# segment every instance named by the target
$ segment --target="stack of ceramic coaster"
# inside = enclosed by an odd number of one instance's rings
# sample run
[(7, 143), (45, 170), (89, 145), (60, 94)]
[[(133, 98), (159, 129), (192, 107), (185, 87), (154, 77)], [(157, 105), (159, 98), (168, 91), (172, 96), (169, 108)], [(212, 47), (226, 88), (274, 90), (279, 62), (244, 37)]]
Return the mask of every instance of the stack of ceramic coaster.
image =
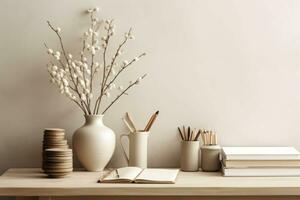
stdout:
[(66, 139), (65, 141), (65, 131), (64, 129), (52, 128), (48, 128), (44, 130), (44, 136), (43, 145), (43, 149), (56, 148), (68, 148), (67, 141)]
[(65, 138), (65, 131), (64, 129), (54, 128), (46, 128), (44, 131), (43, 148), (43, 163), (42, 167), (44, 170), (44, 165), (45, 149), (58, 148), (66, 149), (69, 148), (67, 142), (67, 141)]
[(56, 178), (63, 177), (69, 174), (73, 169), (73, 159), (72, 151), (69, 147), (65, 138), (65, 131), (64, 129), (54, 128), (47, 128), (44, 130), (43, 149), (43, 160), (42, 167), (45, 173), (50, 177)]
[(59, 178), (64, 177), (71, 173), (73, 170), (73, 160), (72, 149), (54, 148), (50, 149), (45, 149), (44, 156), (44, 172), (50, 177), (55, 178)]

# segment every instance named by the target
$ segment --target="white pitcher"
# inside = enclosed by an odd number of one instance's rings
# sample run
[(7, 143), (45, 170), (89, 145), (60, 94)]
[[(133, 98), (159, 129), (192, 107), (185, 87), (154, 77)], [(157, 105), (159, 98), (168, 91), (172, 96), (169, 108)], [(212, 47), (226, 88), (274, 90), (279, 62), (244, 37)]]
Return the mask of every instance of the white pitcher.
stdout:
[[(122, 134), (120, 137), (120, 141), (128, 166), (134, 166), (142, 168), (147, 168), (147, 148), (149, 132), (147, 131), (138, 131), (128, 134)], [(126, 152), (124, 147), (122, 143), (122, 139), (123, 137), (127, 137), (129, 141), (129, 156)]]

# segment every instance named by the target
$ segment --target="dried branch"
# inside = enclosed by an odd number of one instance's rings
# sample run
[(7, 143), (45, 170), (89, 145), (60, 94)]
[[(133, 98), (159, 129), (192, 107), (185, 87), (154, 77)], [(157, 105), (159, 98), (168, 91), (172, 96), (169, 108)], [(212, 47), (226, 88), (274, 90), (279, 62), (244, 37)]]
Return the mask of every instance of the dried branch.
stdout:
[[(101, 84), (100, 95), (97, 99), (95, 105), (93, 113), (95, 114), (98, 113), (102, 98), (104, 94), (105, 81), (106, 77), (106, 53), (109, 42), (110, 36), (110, 30), (108, 27), (106, 36), (105, 40), (105, 44), (103, 54), (103, 75)], [(109, 26), (111, 25), (113, 20), (111, 20), (109, 24)]]
[[(107, 87), (107, 82), (109, 77), (114, 65), (116, 59), (119, 54), (121, 49), (125, 44), (128, 40), (128, 37), (125, 37), (124, 41), (121, 43), (117, 49), (117, 50), (113, 58), (112, 59), (108, 73), (106, 77), (106, 79), (104, 83), (104, 86)], [(130, 28), (127, 34), (130, 34), (132, 29), (133, 28)], [(104, 89), (104, 93), (105, 91), (107, 89)]]
[[(105, 90), (104, 88), (104, 92), (109, 88), (111, 84), (115, 81), (122, 72), (132, 64), (137, 61), (136, 59), (132, 59), (129, 63), (121, 68), (110, 82), (107, 84)], [(146, 55), (146, 53), (143, 53), (141, 54), (137, 57), (138, 59)]]
[[(59, 31), (54, 28), (50, 22), (51, 21), (47, 21), (48, 25), (56, 34), (59, 39), (61, 48), (64, 56), (68, 65), (68, 66), (70, 73), (72, 69), (71, 70), (70, 64), (68, 60), (68, 59), (63, 43), (61, 35), (60, 36)], [(73, 83), (77, 91), (77, 93), (79, 96), (80, 98), (80, 93), (78, 88), (78, 84), (77, 84), (72, 76), (70, 76)], [(85, 104), (87, 110), (89, 110), (89, 109), (86, 104), (85, 101), (84, 101), (80, 99), (81, 105), (84, 107)], [(89, 113), (91, 113), (90, 111)]]
[[(129, 62), (126, 61), (117, 72), (118, 73), (112, 75), (116, 61), (128, 39), (134, 39), (134, 37), (131, 33), (131, 27), (125, 35), (125, 39), (120, 43), (109, 63), (107, 62), (108, 58), (107, 53), (109, 42), (114, 33), (114, 29), (113, 20), (106, 20), (105, 24), (106, 36), (102, 39), (103, 45), (103, 51), (101, 55), (103, 66), (103, 74), (101, 75), (99, 87), (100, 87), (99, 95), (94, 104), (93, 110), (91, 110), (93, 100), (92, 97), (95, 88), (93, 88), (95, 84), (93, 83), (96, 72), (100, 69), (97, 62), (97, 67), (95, 64), (96, 51), (100, 49), (96, 41), (98, 34), (100, 24), (96, 16), (93, 15), (100, 10), (97, 8), (87, 10), (90, 13), (91, 25), (88, 32), (85, 33), (86, 38), (83, 39), (83, 45), (80, 60), (72, 59), (72, 55), (68, 55), (64, 46), (61, 34), (60, 33), (60, 28), (55, 28), (48, 20), (47, 23), (51, 30), (54, 31), (58, 38), (60, 43), (61, 51), (56, 51), (55, 53), (45, 45), (49, 53), (57, 60), (55, 66), (52, 62), (48, 70), (50, 75), (55, 81), (56, 85), (60, 88), (61, 93), (65, 93), (72, 101), (78, 105), (85, 115), (92, 114), (98, 114), (102, 100), (105, 95), (109, 96), (108, 90), (111, 86), (114, 83), (121, 73), (141, 57), (145, 55), (145, 52)], [(127, 88), (119, 93), (111, 103), (104, 109), (103, 113), (105, 113), (114, 103), (118, 101), (120, 97), (127, 94), (126, 92), (146, 76), (146, 74), (130, 84)], [(91, 41), (91, 56), (87, 55), (86, 49), (87, 47), (87, 42)], [(60, 59), (62, 54), (65, 59)], [(86, 59), (88, 56), (88, 62)]]
[(148, 75), (146, 74), (143, 75), (143, 76), (139, 78), (134, 82), (132, 83), (123, 91), (112, 101), (102, 113), (102, 114), (106, 114), (105, 113), (118, 99), (123, 95), (132, 87), (135, 85), (136, 85), (143, 79)]

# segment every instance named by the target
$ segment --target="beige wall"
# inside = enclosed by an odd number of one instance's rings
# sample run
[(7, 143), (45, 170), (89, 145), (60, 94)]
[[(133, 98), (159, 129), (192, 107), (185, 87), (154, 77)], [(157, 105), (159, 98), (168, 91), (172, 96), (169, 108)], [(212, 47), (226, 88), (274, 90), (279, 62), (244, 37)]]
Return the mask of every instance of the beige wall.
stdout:
[[(121, 121), (121, 117), (125, 111), (131, 112), (140, 127), (144, 126), (149, 114), (159, 109), (161, 114), (151, 132), (149, 152), (149, 165), (154, 166), (178, 166), (179, 156), (179, 140), (176, 130), (177, 126), (183, 124), (214, 129), (218, 132), (221, 145), (290, 145), (300, 148), (300, 36), (300, 1), (284, 0), (248, 0), (242, 1), (226, 0), (118, 0), (62, 0), (58, 1), (34, 0), (1, 0), (0, 5), (1, 38), (0, 53), (0, 125), (1, 129), (0, 146), (0, 174), (7, 168), (36, 166), (40, 164), (42, 132), (44, 127), (65, 127), (70, 141), (73, 131), (83, 123), (82, 114), (64, 97), (59, 94), (55, 87), (49, 85), (45, 64), (48, 59), (43, 46), (44, 40), (53, 47), (58, 44), (56, 39), (45, 23), (47, 19), (62, 27), (67, 48), (74, 52), (78, 46), (78, 37), (85, 27), (85, 16), (81, 11), (97, 5), (102, 8), (104, 17), (116, 18), (117, 32), (115, 43), (129, 26), (135, 26), (136, 41), (129, 45), (128, 56), (145, 50), (149, 55), (129, 71), (121, 81), (126, 81), (145, 71), (149, 76), (131, 95), (122, 99), (105, 117), (106, 124), (114, 129), (117, 135), (127, 131)], [(124, 164), (119, 143), (110, 166), (119, 166)]]

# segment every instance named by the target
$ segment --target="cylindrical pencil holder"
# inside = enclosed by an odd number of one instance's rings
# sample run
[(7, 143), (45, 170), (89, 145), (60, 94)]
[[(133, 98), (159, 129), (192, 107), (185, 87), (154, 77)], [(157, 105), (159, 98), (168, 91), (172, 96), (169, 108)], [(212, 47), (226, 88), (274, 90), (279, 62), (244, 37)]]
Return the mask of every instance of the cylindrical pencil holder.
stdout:
[[(149, 132), (147, 131), (139, 131), (132, 133), (128, 134), (124, 134), (120, 136), (121, 144), (123, 151), (124, 154), (128, 164), (128, 166), (133, 166), (143, 168), (147, 168), (147, 152), (148, 140)], [(127, 156), (127, 154), (124, 147), (122, 143), (122, 137), (128, 137), (129, 141), (129, 153)]]
[(182, 171), (198, 171), (199, 169), (199, 141), (181, 141), (181, 156), (180, 160), (181, 168)]
[(219, 156), (221, 149), (222, 148), (218, 145), (209, 145), (205, 146), (202, 146), (201, 149), (201, 165), (202, 171), (209, 172), (219, 171), (221, 166)]

